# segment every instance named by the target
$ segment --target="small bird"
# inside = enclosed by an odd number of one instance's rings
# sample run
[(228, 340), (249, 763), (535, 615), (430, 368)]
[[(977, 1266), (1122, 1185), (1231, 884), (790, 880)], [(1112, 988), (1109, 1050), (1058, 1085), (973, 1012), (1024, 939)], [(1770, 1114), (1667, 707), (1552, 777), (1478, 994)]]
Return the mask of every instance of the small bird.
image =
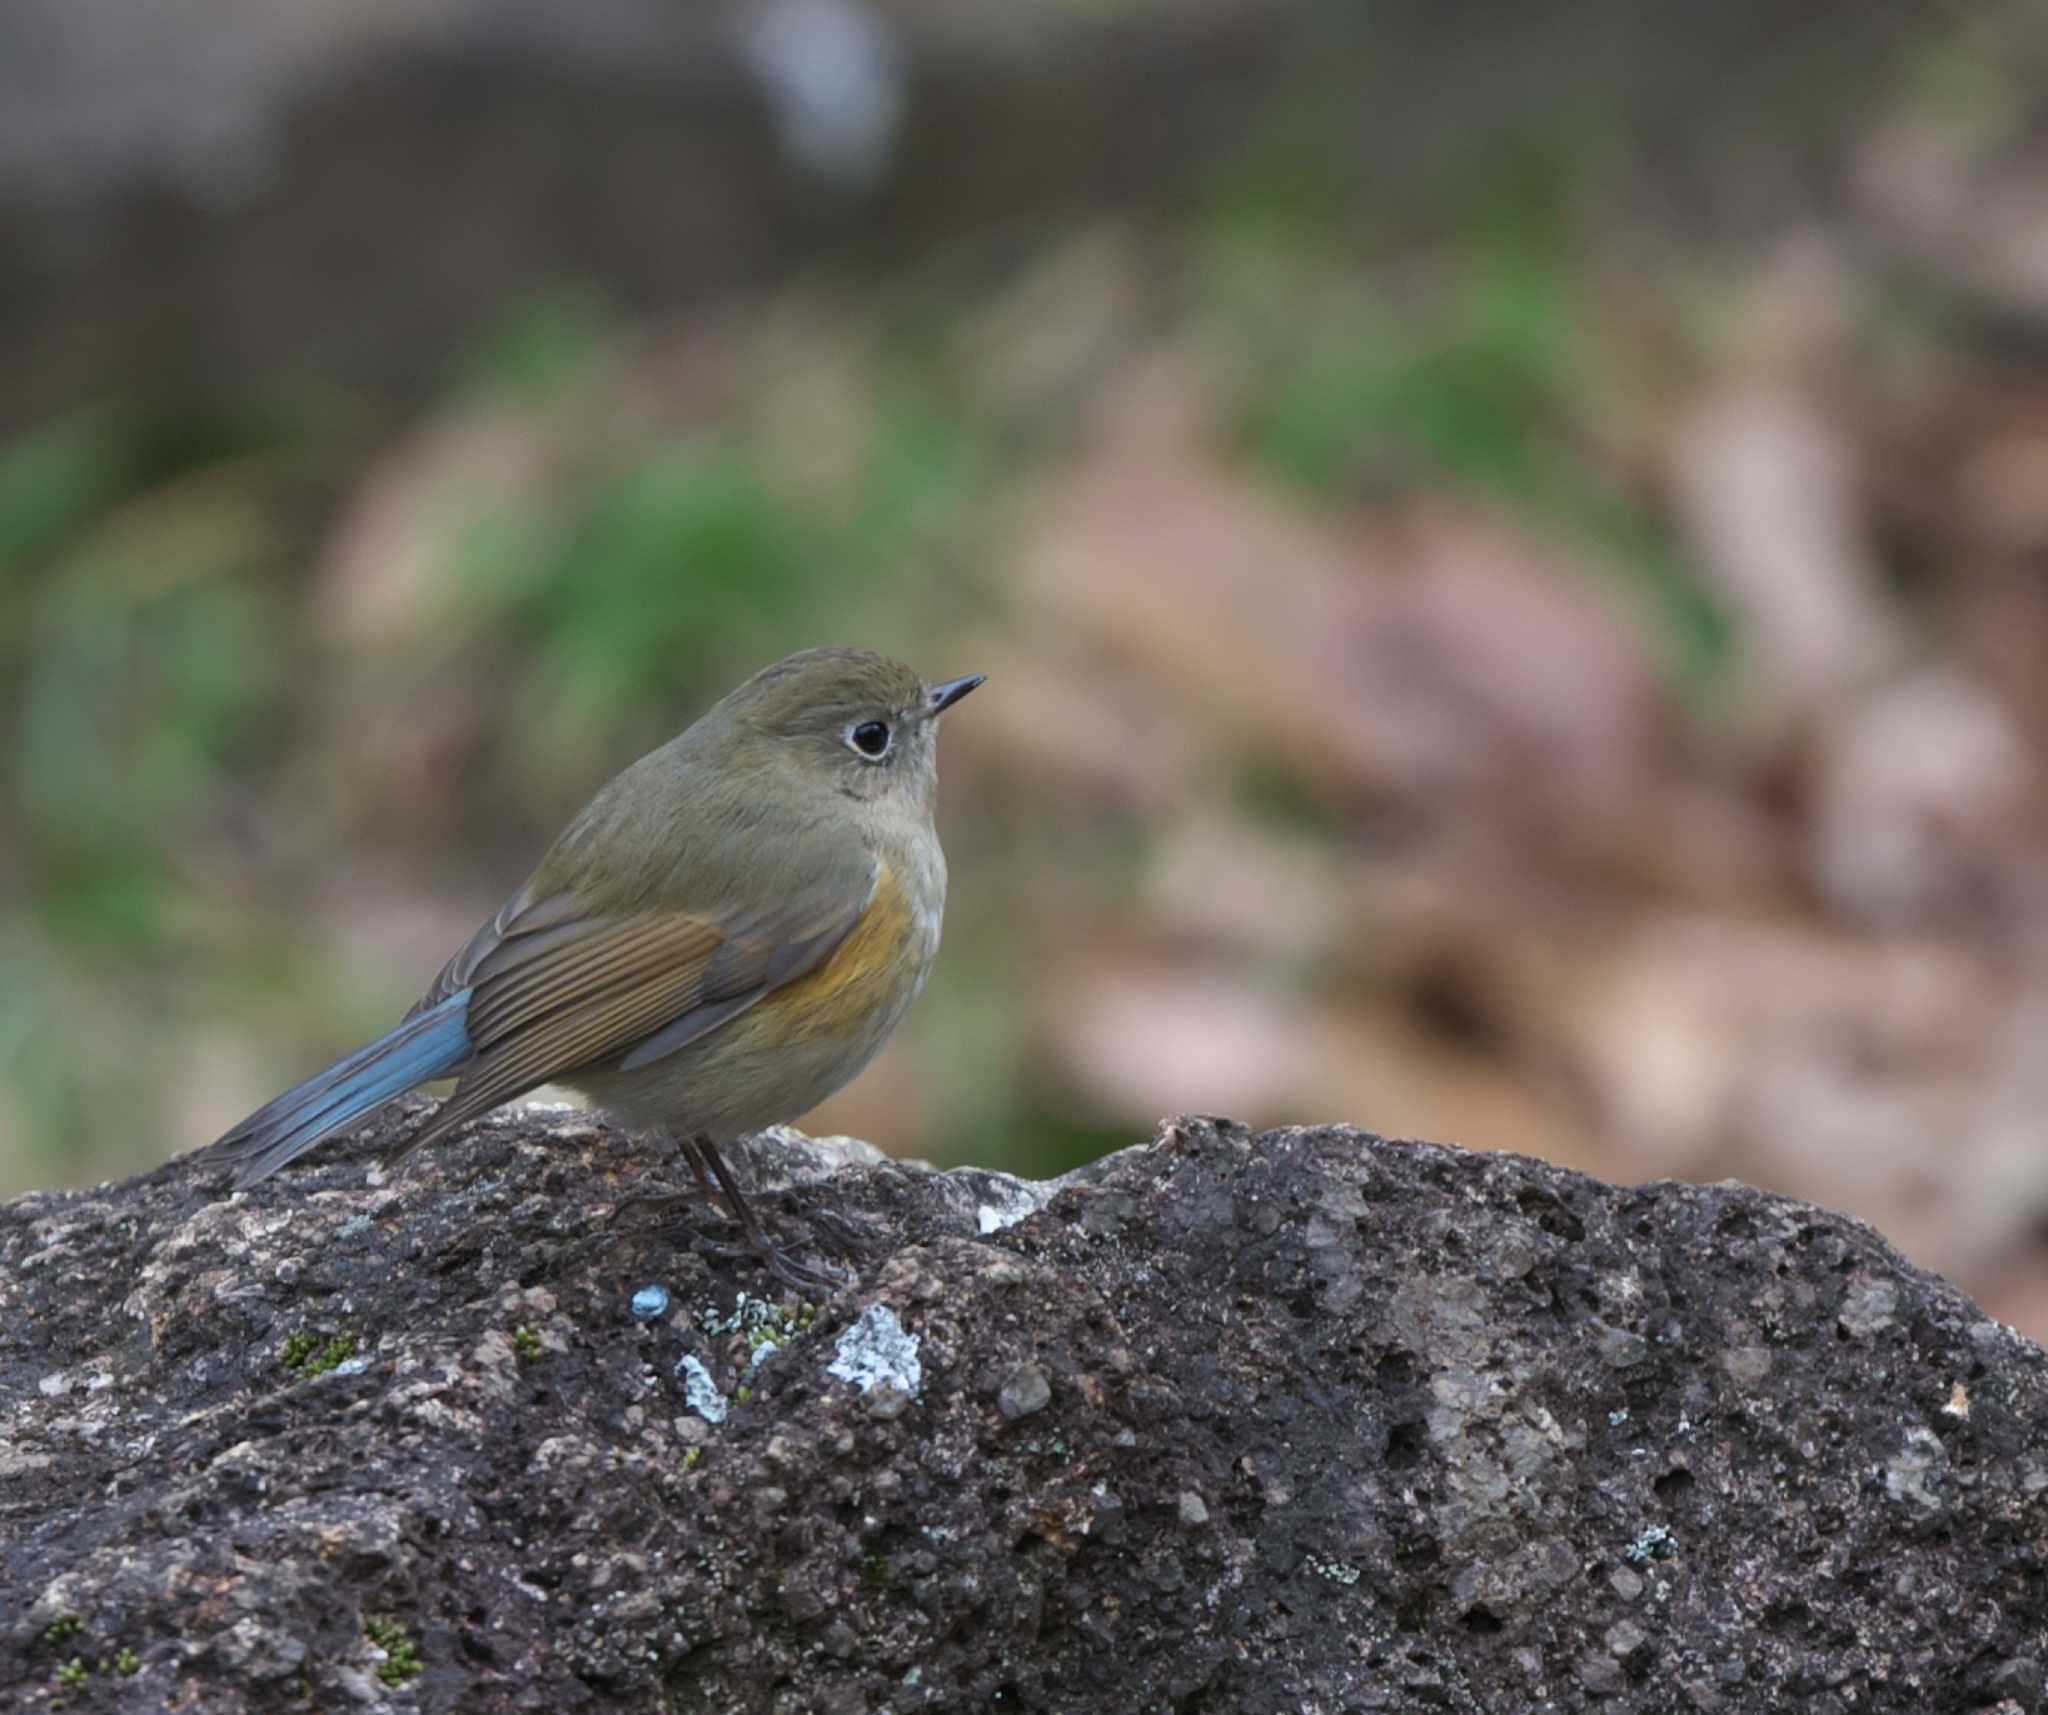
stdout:
[(976, 674), (926, 686), (910, 668), (866, 651), (818, 648), (793, 655), (747, 679), (677, 737), (620, 772), (569, 824), (528, 879), (458, 951), (398, 1027), (254, 1112), (204, 1152), (236, 1165), (235, 1187), (253, 1186), (409, 1089), (453, 1075), (456, 1089), (394, 1158), (401, 1159), (543, 1083), (565, 1083), (629, 1119), (680, 1139), (707, 1194), (715, 1186), (755, 1247), (783, 1279), (815, 1285), (764, 1241), (719, 1144), (803, 1114), (856, 1075), (883, 1045), (923, 986), (938, 949), (948, 876), (934, 823), (938, 717), (984, 681)]

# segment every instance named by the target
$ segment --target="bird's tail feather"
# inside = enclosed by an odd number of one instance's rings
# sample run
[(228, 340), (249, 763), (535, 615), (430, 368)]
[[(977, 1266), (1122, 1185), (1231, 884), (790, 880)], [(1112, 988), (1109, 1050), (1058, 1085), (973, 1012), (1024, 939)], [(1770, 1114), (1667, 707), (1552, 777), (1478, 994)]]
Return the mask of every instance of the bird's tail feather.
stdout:
[(419, 1084), (446, 1074), (468, 1058), (471, 1048), (464, 1017), (471, 992), (466, 987), (400, 1024), (394, 1030), (265, 1105), (204, 1151), (207, 1158), (237, 1163), (236, 1188), (253, 1186), (378, 1107)]

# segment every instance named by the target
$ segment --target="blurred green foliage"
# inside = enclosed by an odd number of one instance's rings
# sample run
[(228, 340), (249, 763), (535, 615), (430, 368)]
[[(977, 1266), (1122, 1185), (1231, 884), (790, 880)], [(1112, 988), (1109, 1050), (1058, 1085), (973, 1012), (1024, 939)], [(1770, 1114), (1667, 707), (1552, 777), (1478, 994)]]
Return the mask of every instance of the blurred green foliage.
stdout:
[(27, 638), (18, 714), (16, 785), (41, 898), (59, 934), (145, 951), (165, 936), (169, 836), (204, 804), (214, 783), (237, 769), (281, 691), (279, 664), (266, 643), (279, 619), (263, 587), (242, 575), (235, 556), (256, 546), (208, 535), (197, 540), (155, 539), (162, 556), (143, 563), (121, 551), (86, 551), (50, 569), (38, 588)]
[[(98, 512), (130, 491), (138, 474), (137, 449), (125, 422), (111, 413), (80, 412), (0, 448), (0, 566), (17, 569), (34, 556), (48, 552)], [(0, 588), (18, 598), (25, 586), (14, 577)], [(9, 600), (10, 634), (16, 601)]]
[(0, 1115), (49, 1161), (75, 1159), (149, 1113), (156, 1064), (135, 1046), (164, 963), (181, 952), (203, 956), (211, 942), (189, 932), (190, 877), (182, 871), (184, 836), (203, 823), (220, 784), (244, 770), (284, 708), (287, 678), (272, 639), (284, 623), (276, 589), (266, 581), (281, 545), (270, 515), (239, 479), (222, 441), (169, 435), (139, 416), (106, 411), (63, 420), (0, 451), (1, 684), (8, 698), (5, 869), (11, 902), (0, 917), (8, 980), (0, 992)]
[(1244, 245), (1241, 223), (1224, 228), (1211, 260), (1216, 300), (1259, 350), (1262, 382), (1245, 415), (1244, 434), (1251, 455), (1289, 480), (1325, 496), (1447, 483), (1554, 525), (1599, 552), (1646, 593), (1664, 622), (1681, 680), (1703, 682), (1725, 664), (1730, 641), (1726, 624), (1659, 519), (1610, 471), (1600, 452), (1605, 438), (1585, 414), (1597, 407), (1605, 345), (1584, 307), (1566, 190), (1578, 176), (1554, 154), (1512, 150), (1478, 184), (1455, 245), (1434, 252), (1405, 290), (1387, 286), (1324, 241), (1277, 242), (1275, 227), (1253, 222), (1254, 244)]
[(453, 367), (453, 389), (459, 394), (497, 395), (541, 405), (559, 396), (565, 388), (589, 373), (613, 345), (621, 332), (617, 318), (594, 287), (566, 285), (519, 297), (491, 321)]
[(652, 704), (664, 703), (676, 681), (698, 682), (722, 661), (759, 654), (803, 598), (808, 569), (798, 528), (740, 449), (709, 439), (663, 446), (616, 475), (603, 476), (555, 516), (520, 515), (476, 520), (459, 555), (457, 593), (471, 624), (500, 628), (533, 665), (520, 690), (527, 712), (567, 726), (576, 738), (615, 730)]

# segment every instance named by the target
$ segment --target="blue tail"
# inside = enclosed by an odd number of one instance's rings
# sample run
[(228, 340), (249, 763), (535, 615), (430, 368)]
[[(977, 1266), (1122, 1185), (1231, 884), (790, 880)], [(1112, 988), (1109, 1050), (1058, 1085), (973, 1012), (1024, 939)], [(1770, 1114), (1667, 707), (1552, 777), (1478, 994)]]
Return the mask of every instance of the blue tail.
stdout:
[(466, 987), (401, 1023), (394, 1030), (267, 1104), (231, 1130), (205, 1152), (209, 1158), (237, 1162), (236, 1188), (253, 1186), (378, 1107), (419, 1084), (449, 1073), (471, 1054), (464, 1016), (471, 991)]

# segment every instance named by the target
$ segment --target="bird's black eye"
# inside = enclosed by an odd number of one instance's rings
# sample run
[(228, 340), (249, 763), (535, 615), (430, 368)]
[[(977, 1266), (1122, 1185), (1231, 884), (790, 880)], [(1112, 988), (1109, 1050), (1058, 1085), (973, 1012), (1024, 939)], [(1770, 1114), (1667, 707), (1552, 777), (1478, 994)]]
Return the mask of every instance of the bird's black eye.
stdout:
[(855, 726), (847, 733), (848, 741), (857, 752), (869, 760), (880, 760), (888, 753), (891, 743), (891, 733), (888, 724), (880, 721), (868, 721)]

